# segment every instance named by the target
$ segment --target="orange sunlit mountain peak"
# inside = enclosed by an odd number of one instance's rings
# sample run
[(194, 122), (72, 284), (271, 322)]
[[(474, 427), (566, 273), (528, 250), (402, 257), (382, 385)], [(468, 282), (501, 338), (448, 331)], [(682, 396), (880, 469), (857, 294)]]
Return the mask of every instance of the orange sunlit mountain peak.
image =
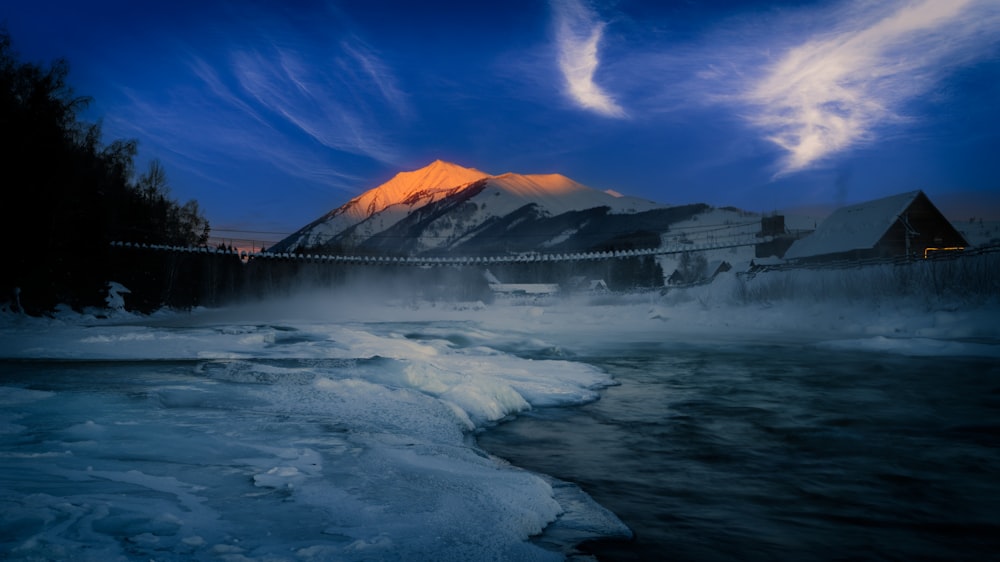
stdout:
[(490, 175), (473, 168), (467, 168), (438, 159), (421, 169), (397, 173), (390, 181), (383, 184), (376, 189), (390, 198), (394, 195), (404, 199), (415, 192), (439, 189), (448, 189), (471, 183), (490, 176)]
[(349, 203), (354, 212), (369, 216), (393, 205), (421, 199), (426, 203), (428, 197), (434, 200), (437, 193), (443, 196), (458, 192), (483, 179), (488, 179), (493, 184), (519, 196), (551, 196), (589, 189), (562, 174), (535, 174), (525, 175), (510, 172), (498, 175), (491, 175), (474, 168), (468, 168), (439, 159), (422, 168), (398, 173), (389, 181), (360, 195)]
[(413, 199), (417, 195), (422, 194), (431, 195), (436, 192), (446, 193), (490, 176), (484, 172), (436, 159), (431, 164), (416, 170), (397, 173), (392, 179), (359, 195), (343, 206), (335, 210), (328, 216), (347, 215), (357, 221), (361, 220), (388, 207)]
[(356, 245), (393, 229), (406, 234), (393, 233), (394, 239), (420, 239), (422, 230), (430, 229), (437, 233), (420, 243), (425, 246), (450, 242), (451, 238), (440, 233), (453, 231), (456, 240), (465, 232), (529, 207), (539, 216), (549, 217), (572, 211), (605, 208), (612, 213), (630, 213), (657, 208), (662, 206), (650, 201), (610, 194), (584, 185), (558, 173), (536, 174), (507, 173), (494, 175), (438, 159), (420, 169), (398, 173), (388, 181), (365, 192), (313, 222), (275, 246), (282, 251), (304, 247), (313, 248), (338, 240), (338, 244)]
[(398, 173), (389, 181), (364, 193), (354, 200), (359, 208), (369, 215), (384, 209), (389, 206), (403, 202), (418, 194), (439, 191), (451, 191), (458, 187), (466, 186), (479, 180), (490, 177), (490, 175), (473, 168), (467, 168), (438, 159), (424, 167), (416, 170)]

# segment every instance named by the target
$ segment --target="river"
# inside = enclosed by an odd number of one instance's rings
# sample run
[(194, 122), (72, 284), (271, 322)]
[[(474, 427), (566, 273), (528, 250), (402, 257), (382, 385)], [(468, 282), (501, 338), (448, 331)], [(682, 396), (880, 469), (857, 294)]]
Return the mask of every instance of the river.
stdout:
[(869, 351), (824, 349), (815, 345), (721, 344), (694, 345), (642, 344), (575, 358), (609, 371), (620, 385), (605, 389), (599, 401), (576, 407), (534, 409), (479, 435), (479, 445), (519, 466), (574, 482), (622, 519), (635, 532), (635, 540), (592, 543), (585, 548), (603, 560), (699, 560), (990, 559), (1000, 552), (1000, 417), (1000, 365), (995, 359), (968, 357), (917, 357)]

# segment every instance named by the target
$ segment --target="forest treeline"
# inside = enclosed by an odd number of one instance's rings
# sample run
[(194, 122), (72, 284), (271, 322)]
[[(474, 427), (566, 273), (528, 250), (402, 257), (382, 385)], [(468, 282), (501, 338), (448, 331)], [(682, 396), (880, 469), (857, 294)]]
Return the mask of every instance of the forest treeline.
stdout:
[(62, 58), (46, 66), (20, 60), (8, 32), (0, 28), (0, 159), (3, 181), (4, 217), (0, 224), (6, 249), (0, 276), (0, 302), (9, 301), (29, 313), (38, 314), (64, 303), (77, 308), (103, 305), (113, 257), (108, 246), (115, 240), (162, 244), (203, 245), (208, 241), (209, 225), (194, 199), (182, 204), (171, 198), (164, 167), (155, 159), (144, 173), (136, 174), (133, 164), (138, 150), (136, 140), (117, 140), (103, 144), (100, 124), (81, 122), (80, 114), (92, 100), (75, 94), (67, 82), (69, 64)]

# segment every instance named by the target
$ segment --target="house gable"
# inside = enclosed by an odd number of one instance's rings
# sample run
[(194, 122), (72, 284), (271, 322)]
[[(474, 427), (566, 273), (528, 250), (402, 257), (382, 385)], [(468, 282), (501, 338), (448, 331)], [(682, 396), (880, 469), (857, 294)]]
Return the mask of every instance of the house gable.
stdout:
[(907, 255), (922, 255), (926, 248), (965, 248), (968, 244), (962, 236), (939, 211), (922, 191), (913, 191), (838, 209), (820, 225), (814, 233), (795, 242), (785, 254), (785, 259), (802, 260), (817, 260), (883, 258)]

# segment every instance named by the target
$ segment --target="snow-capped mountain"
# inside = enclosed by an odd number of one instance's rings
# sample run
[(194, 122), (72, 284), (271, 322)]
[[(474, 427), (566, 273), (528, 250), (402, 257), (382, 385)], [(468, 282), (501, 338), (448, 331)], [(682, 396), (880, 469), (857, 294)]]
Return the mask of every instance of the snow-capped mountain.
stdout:
[(492, 175), (438, 160), (419, 170), (400, 173), (384, 184), (368, 191), (321, 217), (274, 246), (271, 251), (284, 252), (306, 251), (327, 253), (354, 252), (406, 255), (460, 251), (500, 253), (535, 251), (576, 251), (604, 247), (615, 243), (637, 245), (635, 237), (643, 237), (646, 243), (667, 230), (670, 223), (685, 219), (705, 209), (703, 205), (672, 207), (587, 187), (559, 174), (525, 175), (510, 173)]
[(477, 180), (490, 176), (475, 169), (462, 167), (438, 160), (421, 169), (397, 174), (393, 179), (352, 199), (340, 207), (329, 212), (280, 243), (282, 247), (291, 250), (303, 247), (321, 246), (341, 232), (391, 207), (410, 208), (428, 203), (460, 191)]

